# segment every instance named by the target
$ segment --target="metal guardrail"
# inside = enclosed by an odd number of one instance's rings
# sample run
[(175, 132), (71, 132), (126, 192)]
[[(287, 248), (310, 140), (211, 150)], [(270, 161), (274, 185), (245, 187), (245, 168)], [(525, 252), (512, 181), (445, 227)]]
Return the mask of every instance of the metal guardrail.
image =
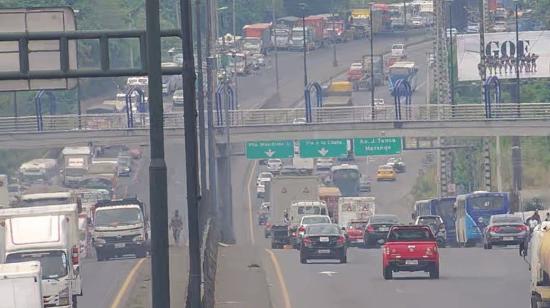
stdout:
[[(370, 106), (332, 107), (312, 108), (312, 124), (339, 124), (377, 122), (422, 122), (487, 120), (485, 121), (550, 119), (550, 103), (533, 103), (531, 104), (502, 104), (493, 107), (491, 118), (486, 118), (484, 106), (480, 104), (451, 105), (428, 105), (405, 107), (401, 109), (402, 119), (396, 120), (395, 116), (395, 108), (391, 106), (376, 106), (373, 120)], [(125, 113), (116, 113), (112, 114), (82, 115), (43, 115), (42, 132), (78, 131), (82, 130), (91, 131), (95, 130), (132, 129), (128, 127), (127, 117)], [(305, 110), (301, 108), (289, 108), (285, 109), (270, 109), (234, 110), (229, 112), (229, 119), (231, 127), (238, 127), (304, 125)], [(38, 132), (36, 116), (15, 117), (0, 117), (0, 134), (13, 133), (27, 133)], [(183, 128), (184, 122), (182, 112), (164, 114), (165, 128)], [(134, 129), (149, 128), (149, 115), (137, 113), (134, 117)], [(225, 126), (227, 120), (224, 116), (221, 126)]]

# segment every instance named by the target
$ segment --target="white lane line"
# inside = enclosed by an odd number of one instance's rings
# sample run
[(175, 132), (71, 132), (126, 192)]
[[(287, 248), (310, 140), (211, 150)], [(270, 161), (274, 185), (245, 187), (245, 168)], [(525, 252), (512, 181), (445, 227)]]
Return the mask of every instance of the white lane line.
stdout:
[(252, 194), (251, 189), (252, 180), (254, 173), (256, 169), (256, 161), (254, 161), (251, 166), (249, 176), (248, 175), (247, 187), (246, 192), (247, 190), (248, 200), (249, 232), (250, 240), (252, 245), (255, 245), (255, 239), (253, 227), (254, 226), (253, 215), (252, 199), (251, 194)]

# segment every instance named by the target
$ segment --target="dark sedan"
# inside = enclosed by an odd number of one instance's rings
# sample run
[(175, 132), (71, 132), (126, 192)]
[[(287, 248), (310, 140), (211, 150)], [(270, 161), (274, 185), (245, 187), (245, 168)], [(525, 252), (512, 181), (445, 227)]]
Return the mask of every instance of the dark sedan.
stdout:
[(303, 265), (310, 259), (337, 259), (341, 263), (347, 263), (347, 253), (346, 240), (345, 236), (341, 234), (340, 230), (336, 224), (315, 224), (307, 226), (301, 242), (300, 251), (300, 261)]
[(528, 234), (528, 227), (523, 222), (521, 217), (509, 214), (492, 215), (486, 228), (485, 228), (483, 244), (485, 249), (491, 249), (493, 245), (497, 246), (514, 245), (518, 245), (523, 242)]
[(365, 231), (364, 236), (364, 243), (365, 247), (369, 247), (376, 246), (379, 242), (381, 240), (385, 241), (387, 237), (389, 231), (392, 226), (399, 223), (397, 216), (393, 215), (372, 215), (368, 220)]

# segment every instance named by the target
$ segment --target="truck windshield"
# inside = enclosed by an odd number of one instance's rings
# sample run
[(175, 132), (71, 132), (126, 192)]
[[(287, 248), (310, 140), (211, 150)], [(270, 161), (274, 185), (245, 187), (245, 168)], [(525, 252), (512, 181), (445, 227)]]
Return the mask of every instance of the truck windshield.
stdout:
[(86, 172), (86, 169), (84, 168), (69, 168), (65, 169), (65, 175), (68, 176), (84, 176)]
[(54, 205), (67, 204), (71, 203), (71, 199), (69, 198), (61, 197), (63, 198), (52, 198), (34, 199), (22, 200), (20, 204), (25, 207), (39, 206)]
[(390, 233), (388, 237), (388, 242), (395, 241), (432, 241), (433, 237), (431, 233), (428, 229), (424, 228), (394, 228)]
[(326, 223), (330, 223), (330, 221), (329, 217), (321, 216), (316, 216), (314, 217), (304, 217), (302, 221), (302, 224), (306, 225), (313, 224)]
[(41, 263), (42, 271), (42, 279), (57, 279), (66, 276), (68, 273), (68, 263), (66, 254), (62, 251), (46, 251), (42, 252), (33, 252), (17, 253), (11, 254), (6, 257), (6, 263), (14, 263), (30, 261), (38, 261)]
[(95, 219), (95, 226), (109, 226), (128, 225), (137, 224), (142, 222), (142, 218), (141, 211), (137, 208), (119, 208), (115, 209), (100, 209), (96, 210)]

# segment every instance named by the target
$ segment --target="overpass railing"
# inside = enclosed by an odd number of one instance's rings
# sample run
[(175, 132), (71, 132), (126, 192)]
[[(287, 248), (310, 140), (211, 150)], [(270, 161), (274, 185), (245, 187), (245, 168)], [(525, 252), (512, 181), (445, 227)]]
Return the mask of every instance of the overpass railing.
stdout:
[[(515, 120), (550, 119), (550, 103), (535, 103), (531, 104), (501, 104), (493, 107), (491, 118), (486, 118), (484, 105), (480, 104), (454, 105), (434, 105), (412, 106), (401, 110), (401, 120), (395, 120), (395, 106), (374, 106), (375, 119), (372, 119), (371, 106), (333, 107), (312, 107), (312, 124), (380, 122), (459, 121), (465, 121), (484, 120), (488, 121)], [(110, 130), (117, 129), (130, 130), (126, 113), (116, 113), (112, 114), (79, 115), (43, 115), (42, 132), (91, 130)], [(295, 125), (304, 124), (304, 108), (287, 108), (285, 109), (270, 109), (236, 110), (230, 111), (227, 117), (223, 117), (221, 124), (215, 126), (225, 126), (228, 119), (231, 127), (263, 126), (268, 125)], [(22, 132), (39, 132), (35, 116), (26, 116), (24, 117), (0, 117), (0, 134)], [(165, 128), (183, 128), (183, 112), (177, 112), (164, 114)], [(149, 128), (149, 114), (139, 113), (134, 116), (133, 128)]]

